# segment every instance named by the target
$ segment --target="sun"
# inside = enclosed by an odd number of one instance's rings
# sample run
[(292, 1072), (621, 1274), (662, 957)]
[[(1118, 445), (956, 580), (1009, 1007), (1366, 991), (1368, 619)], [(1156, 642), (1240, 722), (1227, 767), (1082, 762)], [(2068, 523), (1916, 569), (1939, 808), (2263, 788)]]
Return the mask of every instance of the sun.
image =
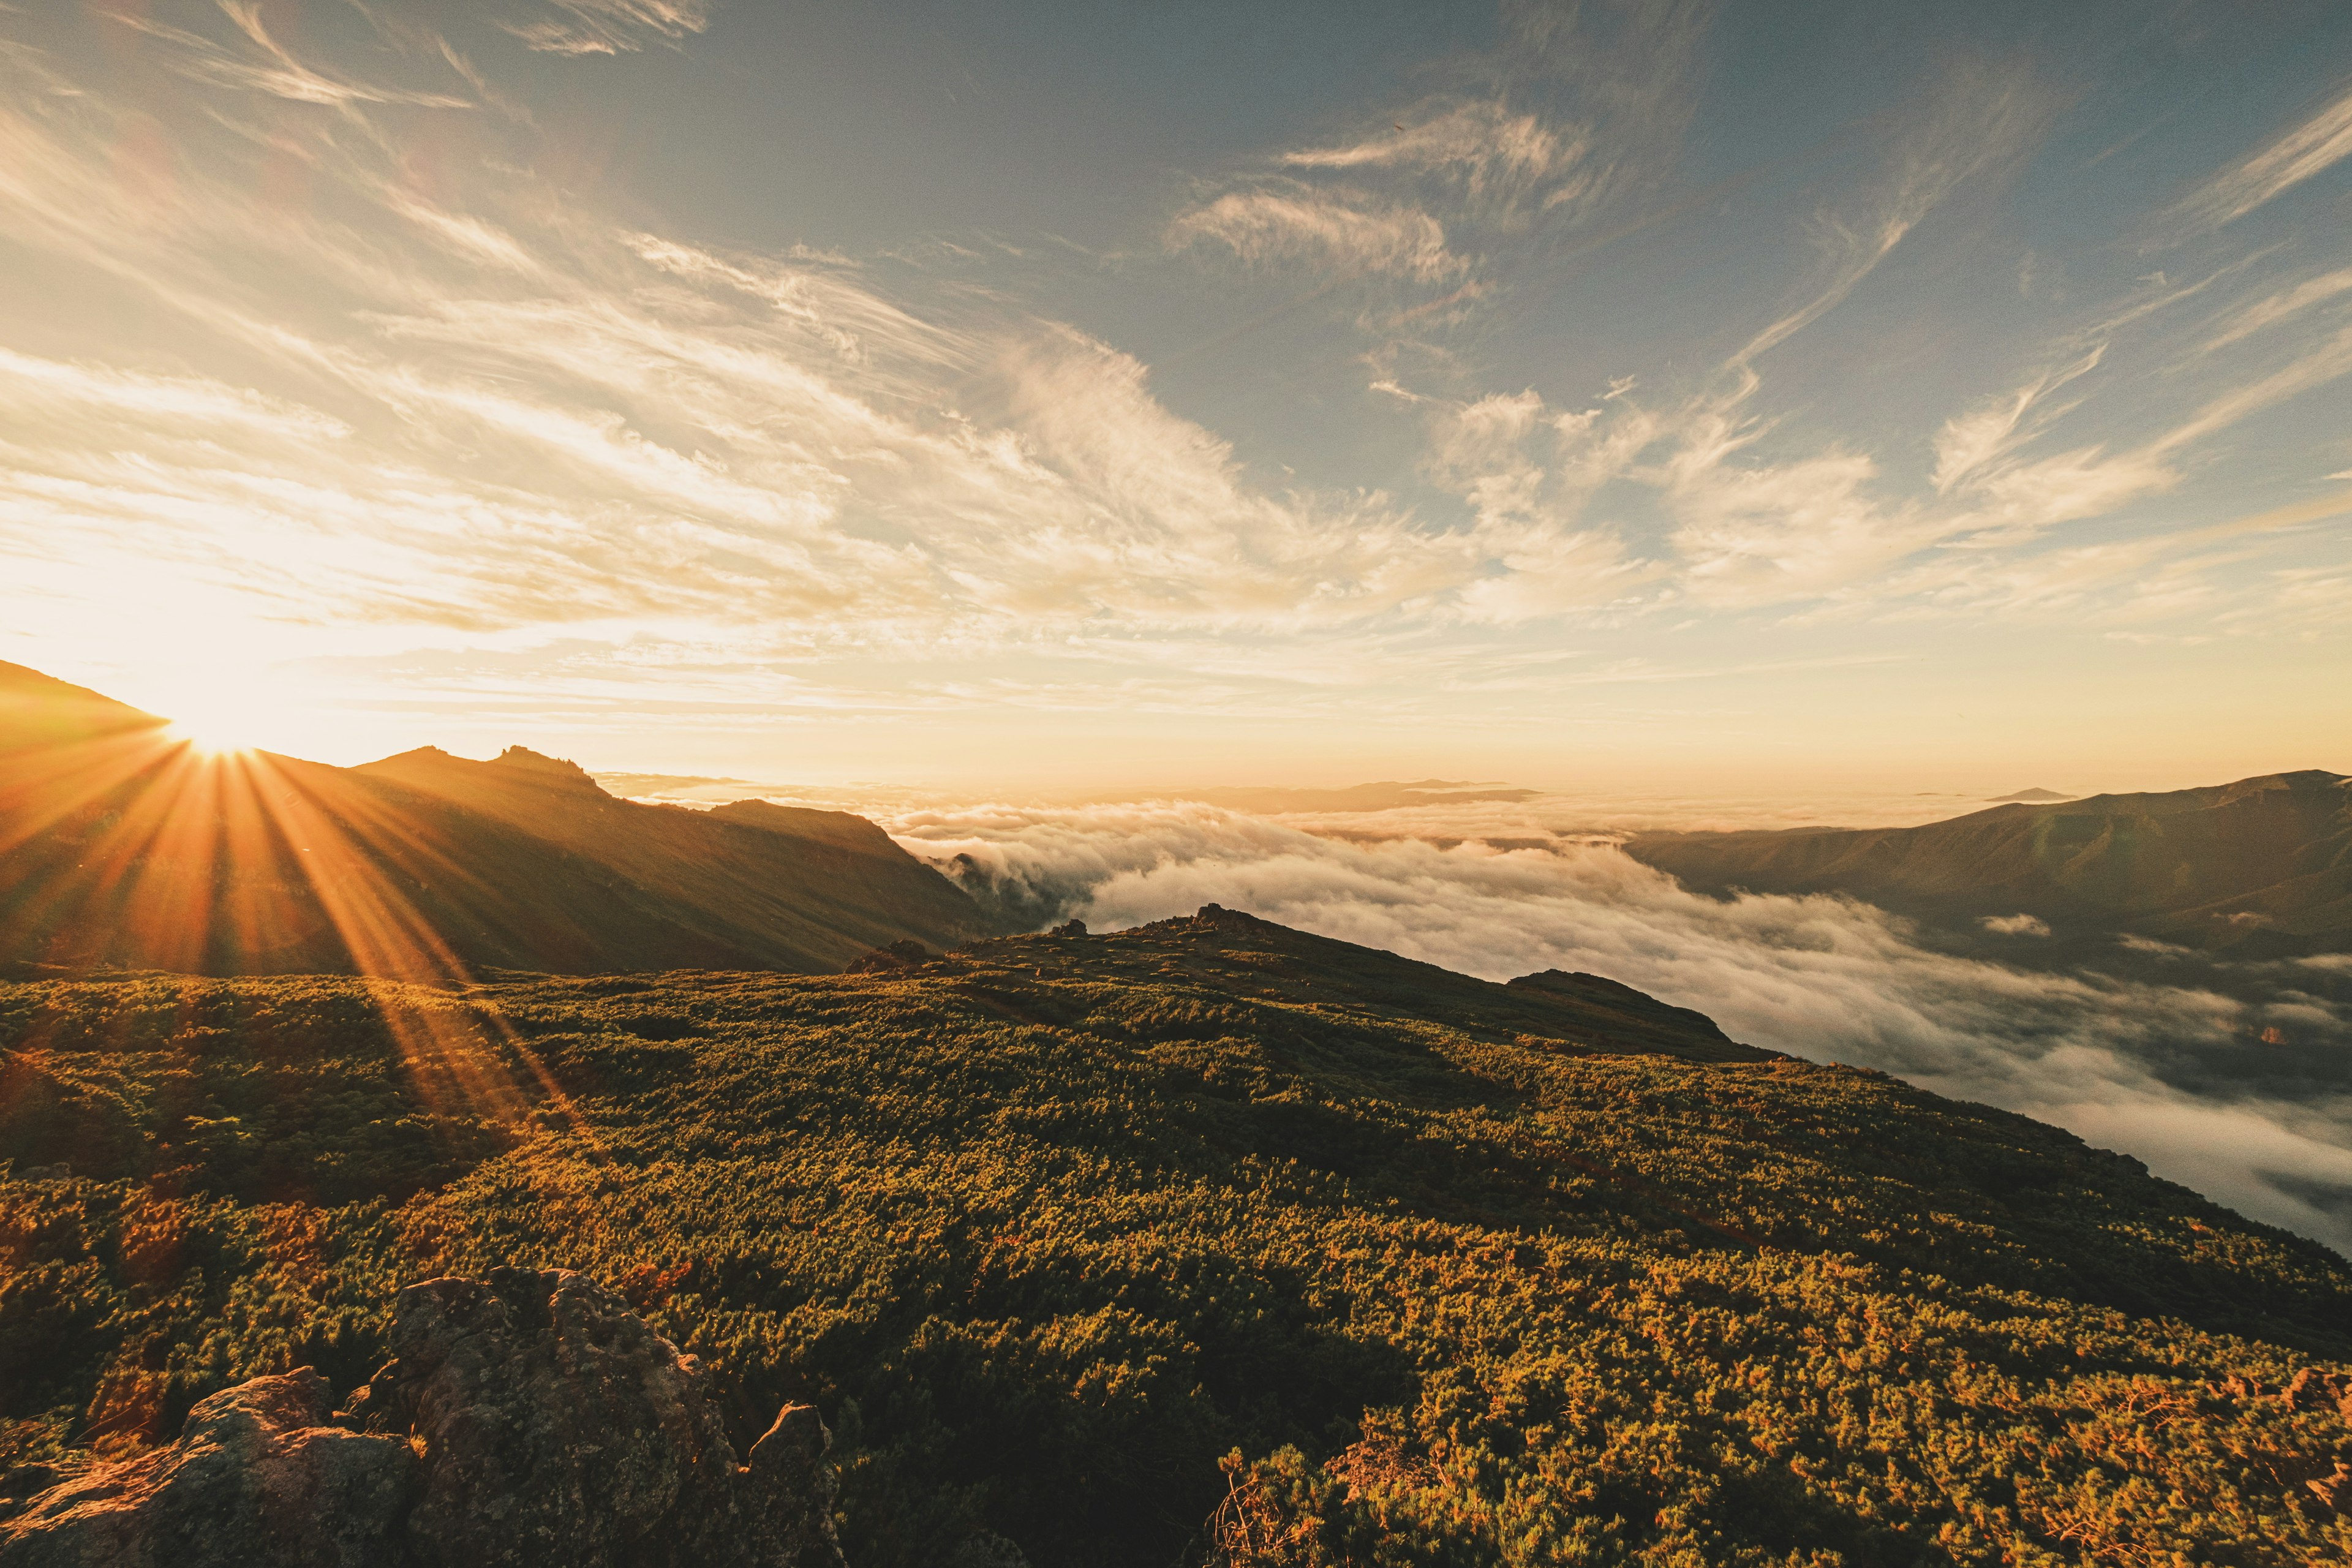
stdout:
[(220, 728), (209, 723), (175, 719), (164, 731), (165, 739), (176, 745), (185, 745), (197, 754), (206, 757), (221, 757), (253, 751), (253, 744), (233, 731)]
[(216, 757), (253, 752), (258, 749), (255, 737), (260, 717), (228, 704), (180, 702), (173, 704), (173, 715), (164, 733), (172, 742), (184, 744), (201, 756)]

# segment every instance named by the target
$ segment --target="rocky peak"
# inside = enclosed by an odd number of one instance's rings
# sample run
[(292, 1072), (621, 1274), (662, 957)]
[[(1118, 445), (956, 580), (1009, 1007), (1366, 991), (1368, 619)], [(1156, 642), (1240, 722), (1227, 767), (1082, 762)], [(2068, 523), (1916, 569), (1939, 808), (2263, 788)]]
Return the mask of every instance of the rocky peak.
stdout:
[(588, 773), (574, 762), (548, 756), (518, 744), (511, 744), (494, 760), (497, 764), (521, 769), (578, 784), (601, 791)]

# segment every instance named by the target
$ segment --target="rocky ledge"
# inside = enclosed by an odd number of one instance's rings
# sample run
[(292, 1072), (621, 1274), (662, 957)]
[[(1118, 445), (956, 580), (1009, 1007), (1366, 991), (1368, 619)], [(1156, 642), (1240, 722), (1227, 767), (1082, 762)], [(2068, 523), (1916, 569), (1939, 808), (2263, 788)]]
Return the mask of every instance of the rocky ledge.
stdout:
[(556, 1563), (597, 1568), (840, 1568), (831, 1519), (830, 1438), (813, 1406), (788, 1405), (740, 1464), (699, 1369), (606, 1290), (572, 1271), (498, 1269), (483, 1279), (439, 1279), (404, 1289), (396, 1303), (392, 1362), (336, 1412), (324, 1379), (310, 1368), (247, 1382), (198, 1403), (172, 1447), (83, 1472), (37, 1495), (0, 1524), (0, 1568), (457, 1568)]

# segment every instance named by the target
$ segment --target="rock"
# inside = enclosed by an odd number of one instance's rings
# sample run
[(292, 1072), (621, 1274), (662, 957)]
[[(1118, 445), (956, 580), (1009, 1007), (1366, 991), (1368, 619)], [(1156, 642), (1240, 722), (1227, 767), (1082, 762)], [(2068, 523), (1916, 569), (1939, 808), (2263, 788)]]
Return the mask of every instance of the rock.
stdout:
[(425, 1450), (425, 1484), (411, 1526), (447, 1563), (488, 1564), (561, 1563), (583, 1568), (813, 1564), (838, 1560), (830, 1531), (831, 1472), (820, 1462), (829, 1440), (811, 1407), (788, 1408), (753, 1451), (753, 1466), (740, 1467), (699, 1373), (611, 1293), (574, 1272), (500, 1269), (480, 1281), (442, 1279), (404, 1289), (396, 1311), (394, 1366), (371, 1384), (371, 1395), (408, 1416)]
[(901, 939), (883, 947), (872, 950), (849, 963), (845, 973), (853, 974), (891, 973), (919, 968), (937, 957), (919, 942), (911, 939)]
[(40, 1494), (16, 1518), (0, 1524), (0, 1566), (17, 1568), (409, 1568), (413, 1562), (401, 1529), (417, 1484), (418, 1458), (404, 1438), (348, 1432), (328, 1426), (329, 1402), (325, 1380), (308, 1367), (285, 1375), (259, 1378), (211, 1396), (194, 1406), (177, 1444), (126, 1462), (96, 1467)]
[(67, 1472), (55, 1466), (39, 1463), (24, 1463), (0, 1473), (0, 1521), (13, 1518), (26, 1510), (39, 1495), (58, 1485), (68, 1478)]
[(840, 1568), (831, 1518), (830, 1437), (812, 1406), (787, 1406), (740, 1465), (698, 1368), (604, 1289), (572, 1271), (498, 1269), (481, 1280), (441, 1279), (409, 1287), (398, 1296), (392, 1338), (395, 1356), (330, 1425), (325, 1382), (310, 1370), (250, 1382), (199, 1403), (173, 1447), (52, 1486), (0, 1527), (0, 1568), (470, 1568), (548, 1563), (605, 1568)]
[(1015, 1542), (993, 1532), (983, 1531), (966, 1538), (957, 1548), (949, 1560), (948, 1568), (1029, 1568), (1028, 1560)]
[(1053, 928), (1050, 934), (1057, 938), (1082, 938), (1088, 934), (1087, 928), (1083, 921), (1074, 917), (1060, 925)]

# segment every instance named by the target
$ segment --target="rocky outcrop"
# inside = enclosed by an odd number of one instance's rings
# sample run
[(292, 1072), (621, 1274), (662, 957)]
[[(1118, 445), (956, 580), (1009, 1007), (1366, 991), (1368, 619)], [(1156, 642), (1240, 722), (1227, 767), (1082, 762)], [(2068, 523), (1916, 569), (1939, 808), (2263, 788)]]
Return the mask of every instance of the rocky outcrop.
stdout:
[(393, 1362), (331, 1416), (325, 1381), (310, 1369), (254, 1380), (199, 1403), (171, 1448), (85, 1472), (42, 1493), (0, 1528), (0, 1568), (465, 1568), (550, 1563), (607, 1568), (838, 1568), (826, 1432), (812, 1406), (787, 1406), (740, 1464), (698, 1367), (600, 1286), (571, 1271), (493, 1270), (484, 1280), (440, 1279), (404, 1289), (396, 1305)]
[(918, 970), (935, 959), (936, 955), (917, 941), (903, 939), (868, 952), (850, 963), (844, 973), (851, 974), (893, 973)]
[(347, 1432), (329, 1425), (331, 1403), (325, 1380), (308, 1367), (288, 1374), (260, 1378), (213, 1395), (194, 1406), (177, 1444), (130, 1461), (95, 1468), (36, 1497), (24, 1513), (0, 1526), (0, 1563), (9, 1568), (207, 1568), (332, 1565), (336, 1568), (405, 1568), (415, 1560), (405, 1552), (400, 1527), (419, 1479), (419, 1459), (406, 1440)]

